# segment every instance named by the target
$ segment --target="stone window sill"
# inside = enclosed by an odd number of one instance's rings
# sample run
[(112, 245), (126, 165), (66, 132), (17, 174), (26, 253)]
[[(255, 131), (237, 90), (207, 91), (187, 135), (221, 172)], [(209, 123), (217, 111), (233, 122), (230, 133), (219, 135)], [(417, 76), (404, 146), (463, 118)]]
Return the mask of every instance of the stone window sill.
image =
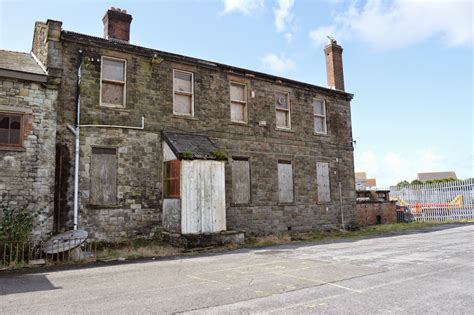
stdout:
[(313, 132), (313, 135), (318, 136), (328, 137), (330, 135), (327, 133), (321, 133)]
[(233, 125), (245, 127), (250, 127), (248, 123), (249, 122), (243, 122), (232, 121), (228, 124), (230, 125)]
[(329, 202), (317, 202), (317, 205), (333, 205), (333, 202), (331, 201), (327, 201)]
[(116, 205), (103, 205), (91, 204), (87, 204), (86, 207), (90, 209), (117, 209), (122, 208), (122, 205), (114, 204)]
[(103, 109), (119, 110), (126, 111), (130, 111), (130, 109), (127, 109), (126, 106), (122, 105), (114, 104), (101, 103), (100, 105), (99, 103), (99, 107)]
[(23, 147), (16, 147), (4, 146), (0, 146), (0, 151), (7, 151), (22, 152), (26, 152), (26, 149)]
[(233, 207), (249, 207), (253, 205), (250, 203), (231, 203), (230, 206)]
[(295, 131), (290, 129), (282, 128), (275, 128), (276, 131), (282, 132), (295, 133)]
[(294, 202), (278, 202), (277, 205), (280, 206), (293, 206), (297, 204)]
[(181, 119), (196, 120), (196, 121), (200, 119), (198, 118), (193, 116), (185, 115), (181, 115), (173, 114), (172, 118)]

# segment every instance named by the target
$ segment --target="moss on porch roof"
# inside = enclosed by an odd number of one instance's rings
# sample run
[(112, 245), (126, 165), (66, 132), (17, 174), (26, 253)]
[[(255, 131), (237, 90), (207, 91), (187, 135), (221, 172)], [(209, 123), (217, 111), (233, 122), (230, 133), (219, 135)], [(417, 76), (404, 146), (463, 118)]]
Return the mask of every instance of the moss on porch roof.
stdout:
[(163, 131), (162, 134), (164, 139), (176, 156), (180, 159), (184, 156), (189, 155), (193, 155), (186, 158), (196, 159), (213, 160), (217, 160), (217, 159), (212, 152), (216, 151), (218, 149), (207, 136), (203, 135), (194, 134), (178, 133)]

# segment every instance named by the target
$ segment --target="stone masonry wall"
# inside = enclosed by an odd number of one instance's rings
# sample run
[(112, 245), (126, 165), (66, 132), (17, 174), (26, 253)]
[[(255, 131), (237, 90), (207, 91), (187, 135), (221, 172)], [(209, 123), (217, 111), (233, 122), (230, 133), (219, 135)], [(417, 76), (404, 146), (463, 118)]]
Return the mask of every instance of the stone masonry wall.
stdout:
[(34, 238), (45, 238), (52, 230), (53, 220), (54, 179), (55, 159), (56, 115), (55, 108), (57, 96), (57, 90), (48, 89), (39, 84), (3, 78), (0, 78), (0, 112), (11, 112), (23, 115), (23, 147), (12, 147), (0, 146), (0, 204), (15, 209), (21, 208), (27, 210), (33, 214), (35, 219)]
[[(243, 206), (233, 206), (230, 166), (226, 164), (227, 229), (242, 229), (250, 233), (263, 234), (290, 230), (303, 231), (333, 227), (341, 222), (338, 181), (342, 184), (342, 205), (346, 222), (355, 220), (355, 202), (352, 137), (349, 99), (344, 94), (300, 84), (247, 75), (243, 72), (225, 70), (211, 64), (198, 64), (179, 60), (169, 55), (90, 37), (83, 40), (79, 34), (62, 33), (63, 67), (58, 115), (60, 126), (58, 130), (58, 142), (67, 144), (73, 153), (73, 140), (64, 123), (75, 121), (76, 69), (79, 48), (83, 51), (81, 90), (82, 124), (102, 124), (140, 126), (141, 116), (145, 116), (145, 130), (134, 130), (90, 127), (82, 129), (81, 146), (81, 202), (79, 227), (84, 227), (98, 239), (117, 240), (148, 234), (161, 227), (162, 175), (161, 129), (206, 134), (229, 156), (249, 157), (251, 168), (251, 203)], [(118, 147), (118, 204), (118, 208), (94, 207), (89, 206), (90, 172), (89, 168), (91, 147), (96, 144)], [(100, 83), (101, 55), (127, 60), (126, 108), (108, 108), (100, 106)], [(173, 68), (194, 72), (194, 117), (173, 116)], [(255, 91), (255, 98), (248, 97), (248, 124), (234, 124), (230, 120), (229, 84), (230, 80), (246, 83), (249, 91)], [(278, 159), (292, 160), (293, 164), (295, 202), (283, 205), (278, 203), (277, 166)], [(290, 92), (292, 129), (288, 131), (276, 130), (274, 96), (275, 90)], [(328, 162), (330, 166), (331, 203), (317, 203), (316, 162)], [(313, 110), (311, 104), (313, 98), (325, 99), (327, 110), (328, 135), (318, 135), (313, 133)], [(258, 121), (266, 121), (266, 126), (259, 126)]]
[[(156, 210), (161, 208), (161, 198), (162, 182), (154, 180), (161, 174), (161, 163), (156, 157), (161, 155), (161, 147), (158, 134), (139, 130), (96, 128), (84, 128), (81, 139), (80, 198), (80, 207), (81, 211), (79, 223), (80, 227), (89, 231), (92, 238), (99, 240), (117, 240), (130, 239), (140, 236), (149, 236), (155, 229), (161, 225), (161, 212)], [(109, 207), (102, 207), (90, 204), (90, 183), (88, 179), (90, 175), (91, 150), (93, 146), (118, 148), (117, 153), (117, 204)]]

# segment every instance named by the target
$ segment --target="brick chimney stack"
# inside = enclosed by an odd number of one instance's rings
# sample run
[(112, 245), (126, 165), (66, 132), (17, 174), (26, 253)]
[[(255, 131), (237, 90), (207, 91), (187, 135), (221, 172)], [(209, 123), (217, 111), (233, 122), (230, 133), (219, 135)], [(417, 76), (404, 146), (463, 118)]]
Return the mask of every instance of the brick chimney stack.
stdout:
[(342, 54), (343, 50), (341, 46), (337, 44), (336, 40), (328, 36), (329, 42), (324, 49), (324, 52), (326, 57), (327, 79), (327, 83), (329, 88), (344, 91), (344, 78), (343, 69)]
[(132, 16), (128, 14), (126, 10), (123, 10), (119, 8), (110, 7), (105, 14), (103, 18), (104, 30), (104, 39), (124, 41), (128, 43), (130, 38), (130, 25), (132, 20)]

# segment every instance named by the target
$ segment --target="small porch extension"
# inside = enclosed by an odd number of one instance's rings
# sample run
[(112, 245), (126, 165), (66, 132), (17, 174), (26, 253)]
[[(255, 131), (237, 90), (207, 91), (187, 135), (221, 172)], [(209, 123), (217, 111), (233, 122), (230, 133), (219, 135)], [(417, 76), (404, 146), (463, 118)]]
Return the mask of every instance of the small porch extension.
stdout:
[(205, 246), (233, 242), (243, 242), (244, 238), (243, 232), (226, 231), (225, 171), (225, 159), (218, 149), (207, 136), (191, 134), (163, 132), (163, 218), (164, 238), (169, 240), (172, 244), (190, 246)]

